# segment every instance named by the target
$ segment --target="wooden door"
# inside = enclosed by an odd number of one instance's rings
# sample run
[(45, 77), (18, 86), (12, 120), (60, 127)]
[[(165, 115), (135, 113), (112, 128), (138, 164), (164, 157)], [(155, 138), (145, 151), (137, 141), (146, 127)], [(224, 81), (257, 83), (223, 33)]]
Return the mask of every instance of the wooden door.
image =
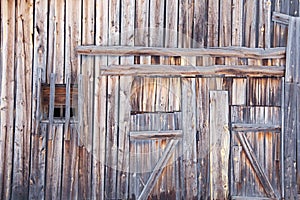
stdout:
[(231, 126), (232, 130), (231, 141), (231, 193), (232, 199), (269, 199), (280, 199), (281, 193), (281, 143), (281, 114), (280, 107), (270, 106), (231, 106)]

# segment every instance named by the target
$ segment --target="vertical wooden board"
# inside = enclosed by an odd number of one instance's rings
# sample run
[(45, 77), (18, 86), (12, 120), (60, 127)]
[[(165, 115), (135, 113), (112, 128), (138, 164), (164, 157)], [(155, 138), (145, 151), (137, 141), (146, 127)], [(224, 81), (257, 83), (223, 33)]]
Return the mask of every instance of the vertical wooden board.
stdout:
[(134, 42), (136, 46), (147, 46), (149, 41), (148, 42), (149, 37), (148, 32), (149, 34), (148, 25), (149, 21), (148, 17), (149, 11), (149, 1), (141, 0), (136, 0), (135, 3), (135, 36), (134, 38), (135, 42)]
[[(299, 151), (300, 147), (300, 114), (298, 111), (297, 113), (297, 117), (296, 115), (297, 123), (296, 121), (297, 126), (296, 130), (297, 136), (296, 135), (297, 139), (297, 166), (296, 164), (297, 168), (297, 182), (298, 192), (299, 194), (300, 186), (300, 155)], [(300, 108), (300, 86), (298, 83), (296, 87), (297, 100), (297, 104), (296, 109), (299, 110)]]
[(49, 7), (48, 10), (49, 14), (48, 29), (48, 42), (47, 69), (48, 81), (50, 77), (50, 73), (55, 73), (57, 74), (57, 78), (56, 83), (63, 84), (64, 82), (64, 52), (65, 30), (65, 1), (57, 0), (52, 0), (48, 3)]
[[(94, 120), (93, 116), (94, 108), (94, 66), (95, 62), (94, 57), (83, 57), (81, 61), (81, 72), (83, 75), (83, 92), (84, 96), (83, 107), (83, 127), (82, 127), (79, 140), (81, 140), (83, 146), (79, 147), (79, 174), (78, 197), (82, 199), (86, 199), (91, 198), (92, 190), (92, 166), (92, 150), (93, 126)], [(81, 38), (83, 44), (95, 44), (95, 2), (96, 1), (92, 0), (88, 2), (90, 3), (82, 4), (82, 40)]]
[[(95, 59), (95, 75), (94, 82), (95, 80), (94, 93), (94, 112), (93, 116), (94, 120), (93, 129), (92, 169), (92, 199), (104, 199), (105, 189), (105, 159), (106, 127), (106, 115), (107, 117), (106, 108), (106, 101), (107, 97), (106, 95), (107, 77), (103, 76), (100, 76), (101, 71), (98, 66), (107, 65), (107, 56), (96, 56)], [(96, 28), (95, 32), (96, 36), (95, 38), (96, 45), (101, 45), (103, 46), (108, 44), (108, 1), (97, 1), (96, 4), (96, 14), (95, 12)]]
[(165, 1), (150, 0), (150, 7), (151, 9), (149, 11), (150, 15), (149, 20), (149, 35), (150, 33), (149, 41), (149, 45), (151, 46), (158, 47), (162, 47), (164, 43), (164, 36), (163, 38), (164, 32), (164, 13)]
[(33, 135), (32, 136), (31, 156), (30, 175), (29, 196), (28, 194), (29, 199), (44, 199), (45, 192), (45, 188), (46, 160), (46, 137), (48, 129), (48, 128), (47, 124), (42, 124), (41, 123), (39, 132)]
[(156, 106), (155, 111), (158, 112), (166, 112), (168, 109), (169, 101), (168, 97), (169, 97), (170, 90), (169, 92), (169, 78), (157, 78), (156, 87)]
[(48, 20), (47, 16), (48, 4), (46, 1), (36, 1), (34, 7), (34, 23), (35, 21), (34, 28), (34, 47), (33, 45), (34, 50), (33, 54), (34, 56), (33, 67), (34, 67), (33, 71), (34, 75), (36, 75), (39, 67), (40, 68), (42, 69), (42, 83), (46, 83), (46, 74), (47, 53), (48, 49), (47, 48), (47, 32)]
[(294, 45), (296, 41), (296, 31), (297, 33), (296, 26), (296, 19), (294, 18), (290, 18), (289, 22), (288, 35), (288, 39), (286, 47), (286, 67), (285, 78), (285, 82), (293, 82), (295, 77), (294, 78), (295, 70), (295, 63), (297, 55), (296, 54), (297, 50), (296, 49), (297, 45)]
[(258, 27), (258, 47), (261, 48), (270, 48), (270, 42), (271, 34), (270, 36), (271, 20), (271, 1), (269, 0), (259, 0), (259, 13), (258, 18), (259, 16)]
[(294, 40), (294, 45), (297, 46), (296, 49), (296, 55), (294, 59), (295, 59), (295, 63), (296, 67), (295, 72), (294, 82), (298, 84), (300, 83), (300, 68), (299, 70), (300, 62), (300, 49), (299, 51), (300, 45), (300, 21), (297, 17), (296, 20), (296, 33), (295, 37), (296, 37)]
[(195, 83), (195, 79), (191, 78), (182, 78), (182, 114), (183, 136), (183, 164), (184, 172), (183, 176), (185, 181), (182, 189), (184, 190), (186, 195), (185, 198), (189, 198), (189, 199), (193, 198), (197, 196), (197, 169), (196, 165), (197, 161), (196, 144), (196, 100)]
[(205, 5), (208, 5), (208, 0), (194, 0), (194, 19), (193, 38), (193, 47), (195, 48), (200, 47), (204, 47), (207, 45), (208, 23), (207, 25), (208, 19), (208, 7)]
[(77, 72), (80, 58), (77, 54), (76, 56), (75, 48), (79, 45), (81, 44), (81, 16), (82, 2), (79, 0), (66, 0), (65, 5), (66, 3), (66, 11), (65, 16), (66, 14), (65, 27), (65, 46), (64, 44), (65, 52), (65, 76), (70, 75), (71, 77), (71, 82), (76, 84), (77, 80)]
[(165, 14), (166, 12), (165, 19), (165, 41), (164, 39), (165, 47), (169, 48), (176, 47), (177, 47), (178, 25), (178, 21), (177, 23), (178, 17), (178, 2), (170, 0), (166, 0), (165, 3)]
[(197, 131), (198, 137), (197, 145), (198, 173), (198, 197), (206, 200), (209, 196), (209, 91), (207, 83), (208, 83), (207, 78), (196, 78), (196, 103), (197, 109), (196, 113), (197, 119)]
[(257, 9), (257, 0), (245, 0), (244, 3), (244, 17), (243, 15), (245, 31), (244, 32), (244, 45), (247, 47), (256, 47), (256, 39), (257, 35), (256, 33), (257, 25), (256, 27)]
[(231, 95), (232, 101), (232, 105), (246, 105), (247, 92), (246, 88), (247, 84), (247, 80), (245, 79), (240, 78), (238, 79), (234, 78), (232, 82), (232, 97)]
[(207, 46), (210, 47), (215, 47), (219, 45), (218, 37), (219, 33), (219, 1), (211, 0), (209, 0), (208, 5), (208, 27)]
[(52, 127), (48, 127), (52, 130), (48, 132), (48, 134), (52, 134), (51, 139), (48, 135), (47, 144), (46, 169), (46, 184), (45, 199), (56, 199), (57, 197), (61, 198), (61, 189), (62, 185), (61, 181), (62, 175), (62, 169), (63, 137), (63, 125), (52, 125)]
[(295, 108), (296, 106), (296, 99), (297, 101), (296, 95), (295, 84), (285, 83), (285, 94), (284, 117), (284, 131), (285, 129), (284, 136), (284, 172), (285, 170), (284, 177), (284, 191), (286, 199), (297, 199), (297, 192), (296, 168), (295, 164), (296, 156), (296, 121), (297, 113)]
[(183, 1), (179, 1), (179, 10), (178, 27), (179, 31), (178, 38), (178, 47), (189, 48), (192, 46), (193, 29), (194, 13), (194, 5), (193, 0), (181, 0)]
[(168, 106), (167, 111), (171, 112), (174, 111), (179, 111), (181, 108), (181, 91), (180, 78), (169, 78), (169, 87), (168, 102)]
[(223, 199), (227, 198), (229, 190), (228, 174), (229, 160), (229, 152), (230, 138), (228, 126), (229, 109), (228, 100), (228, 91), (210, 91), (210, 146), (210, 190), (212, 199)]
[(242, 46), (243, 27), (243, 1), (237, 0), (233, 0), (232, 3), (232, 28), (231, 26), (232, 34), (232, 45), (235, 46)]
[(68, 133), (71, 136), (68, 138), (64, 137), (63, 154), (62, 179), (62, 190), (61, 199), (77, 199), (78, 197), (78, 164), (79, 160), (78, 143), (78, 139), (77, 126), (73, 124), (69, 128), (67, 134), (65, 131), (65, 137)]
[(231, 38), (232, 34), (231, 30), (232, 30), (231, 26), (231, 22), (236, 20), (234, 17), (232, 21), (232, 14), (231, 12), (232, 8), (232, 4), (231, 0), (222, 0), (224, 1), (220, 1), (220, 8), (219, 12), (220, 12), (219, 36), (219, 46), (231, 46)]
[[(123, 199), (128, 198), (129, 194), (128, 192), (129, 166), (129, 141), (130, 119), (131, 109), (130, 104), (131, 86), (133, 79), (132, 77), (124, 77), (124, 76), (119, 79), (120, 83), (119, 104), (119, 134), (118, 154), (118, 167), (117, 188), (118, 194), (117, 198)], [(122, 0), (121, 3), (121, 41), (121, 45), (126, 46), (134, 46), (134, 15), (135, 1), (131, 0)], [(133, 55), (128, 57), (122, 57), (120, 63), (125, 65), (128, 64), (134, 64), (134, 59)]]
[(118, 114), (118, 108), (115, 106), (118, 105), (119, 83), (119, 79), (116, 77), (108, 77), (107, 106), (107, 121), (106, 154), (106, 160), (105, 165), (106, 163), (105, 188), (105, 194), (107, 198), (116, 198), (117, 193), (116, 190), (117, 165), (117, 148)]
[[(129, 168), (130, 172), (129, 183), (129, 198), (131, 199), (135, 199), (137, 198), (136, 194), (137, 176), (137, 165), (136, 161), (137, 155), (137, 146), (135, 141), (130, 141), (130, 159)], [(137, 115), (131, 115), (131, 124), (130, 122), (131, 129), (129, 129), (133, 131), (137, 130), (136, 121)]]
[(7, 199), (11, 199), (11, 189), (13, 158), (13, 147), (14, 125), (14, 96), (15, 86), (14, 82), (15, 80), (14, 76), (15, 56), (14, 57), (15, 47), (15, 1), (5, 1), (1, 3), (1, 30), (2, 28), (1, 37), (1, 59), (2, 72), (1, 85), (1, 114), (0, 121), (1, 125), (0, 138), (0, 151), (3, 153), (0, 153), (0, 173), (2, 178), (0, 180), (0, 198)]
[(21, 1), (16, 3), (16, 13), (17, 17), (16, 26), (16, 67), (15, 65), (16, 73), (16, 80), (15, 101), (16, 99), (15, 110), (16, 114), (15, 119), (14, 144), (14, 157), (13, 170), (12, 193), (12, 199), (19, 198), (23, 196), (28, 196), (29, 163), (30, 159), (30, 144), (31, 122), (31, 111), (32, 67), (32, 40), (31, 36), (33, 33), (33, 2), (25, 2)]

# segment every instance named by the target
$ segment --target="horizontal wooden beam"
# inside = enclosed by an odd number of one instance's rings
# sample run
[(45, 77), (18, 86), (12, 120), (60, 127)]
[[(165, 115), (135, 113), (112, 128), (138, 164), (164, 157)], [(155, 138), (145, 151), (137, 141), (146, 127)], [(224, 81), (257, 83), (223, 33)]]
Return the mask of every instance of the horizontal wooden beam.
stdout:
[(110, 65), (108, 66), (102, 66), (100, 71), (101, 75), (112, 75), (131, 76), (135, 76), (139, 75), (144, 76), (186, 76), (184, 77), (193, 76), (206, 76), (213, 77), (218, 76), (233, 77), (284, 77), (285, 67), (279, 66), (264, 66), (234, 65), (228, 66), (224, 65), (202, 66), (187, 66), (165, 65)]
[(145, 140), (162, 139), (169, 139), (178, 138), (182, 137), (182, 130), (171, 130), (167, 131), (137, 131), (131, 132), (129, 133), (131, 141), (132, 140)]
[(139, 56), (145, 55), (152, 56), (201, 56), (224, 57), (237, 57), (241, 58), (264, 59), (276, 59), (285, 58), (285, 54), (286, 52), (284, 47), (279, 47), (266, 49), (260, 48), (234, 47), (203, 48), (167, 48), (147, 47), (143, 47), (115, 46), (98, 46), (93, 45), (89, 46), (78, 46), (76, 50), (78, 54), (85, 55), (105, 55), (126, 56), (130, 56), (134, 55)]
[(289, 25), (289, 23), (291, 16), (289, 16), (289, 15), (276, 12), (273, 12), (272, 20), (275, 22), (280, 23), (285, 25)]
[(236, 123), (232, 124), (232, 131), (241, 132), (249, 132), (249, 131), (253, 132), (262, 131), (260, 132), (267, 131), (271, 132), (275, 131), (279, 131), (281, 130), (281, 126), (280, 125), (264, 124), (245, 124)]

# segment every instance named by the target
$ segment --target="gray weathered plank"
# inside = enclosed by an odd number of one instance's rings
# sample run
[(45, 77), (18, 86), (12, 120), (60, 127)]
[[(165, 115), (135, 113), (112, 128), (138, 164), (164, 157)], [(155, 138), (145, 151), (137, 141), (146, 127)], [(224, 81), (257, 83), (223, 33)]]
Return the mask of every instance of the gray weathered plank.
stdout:
[(46, 183), (45, 188), (46, 186), (45, 193), (45, 199), (56, 199), (56, 198), (61, 196), (61, 192), (62, 182), (61, 183), (62, 175), (62, 160), (63, 154), (62, 156), (63, 148), (63, 125), (59, 124), (60, 125), (49, 125), (51, 130), (50, 134), (54, 135), (53, 136), (52, 138), (47, 137), (47, 143), (46, 170), (46, 176), (45, 181)]
[(229, 115), (228, 92), (226, 91), (210, 91), (209, 95), (210, 103), (210, 118), (209, 122), (210, 134), (210, 180), (210, 194), (212, 199), (226, 199), (229, 194), (229, 179), (228, 177), (229, 159), (230, 137), (229, 132)]
[(270, 132), (277, 131), (275, 132), (281, 131), (281, 127), (280, 125), (266, 124), (245, 124), (233, 123), (232, 126), (232, 130), (234, 131), (243, 132), (252, 131), (250, 132), (261, 131), (266, 131)]
[(47, 145), (46, 138), (48, 128), (47, 124), (41, 124), (40, 126), (39, 124), (40, 130), (34, 135), (32, 135), (31, 163), (30, 168), (31, 172), (30, 176), (29, 195), (29, 199), (44, 199), (45, 191), (45, 181), (46, 167), (45, 169), (46, 163), (46, 143)]
[[(254, 77), (283, 77), (285, 68), (283, 67), (271, 66), (235, 65), (230, 66), (224, 65), (202, 66), (191, 66), (161, 65), (154, 64), (154, 65), (145, 64), (139, 65), (117, 65), (113, 64), (108, 66), (101, 66), (101, 75), (110, 75), (131, 76), (135, 75), (150, 76), (193, 76), (197, 75), (217, 77), (215, 76), (240, 77), (247, 77), (245, 76)], [(153, 81), (148, 80), (151, 82), (145, 83), (145, 86), (149, 86), (153, 85)]]
[(180, 130), (168, 130), (164, 131), (132, 131), (129, 133), (131, 140), (137, 140), (162, 139), (169, 139), (182, 137), (182, 131)]
[(230, 57), (249, 58), (258, 59), (285, 58), (285, 48), (281, 47), (272, 48), (266, 49), (260, 48), (238, 47), (221, 47), (199, 48), (176, 48), (172, 47), (168, 48), (158, 47), (141, 47), (137, 46), (133, 47), (123, 46), (105, 46), (86, 45), (82, 46), (77, 46), (76, 50), (78, 54), (87, 55), (118, 55), (122, 56), (131, 55), (141, 55), (164, 56), (205, 56), (222, 57), (226, 56)]
[(295, 164), (296, 158), (296, 129), (297, 112), (296, 105), (297, 97), (295, 85), (292, 83), (285, 83), (285, 97), (284, 103), (285, 101), (284, 110), (284, 172), (285, 170), (284, 177), (284, 191), (286, 199), (297, 199), (297, 190), (295, 186), (297, 185), (296, 177), (296, 168)]
[(183, 141), (183, 174), (181, 175), (185, 177), (183, 184), (183, 188), (186, 194), (185, 197), (190, 199), (197, 196), (197, 169), (196, 162), (197, 164), (196, 141), (196, 128), (194, 124), (196, 123), (196, 100), (195, 83), (195, 79), (187, 78), (183, 78), (181, 83), (182, 91), (181, 101), (182, 111), (182, 119)]

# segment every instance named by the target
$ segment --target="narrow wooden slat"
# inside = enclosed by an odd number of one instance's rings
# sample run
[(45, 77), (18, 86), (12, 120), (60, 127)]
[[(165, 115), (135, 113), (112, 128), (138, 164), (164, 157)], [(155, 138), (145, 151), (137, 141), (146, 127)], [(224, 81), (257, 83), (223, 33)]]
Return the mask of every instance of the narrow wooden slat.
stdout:
[[(129, 194), (128, 192), (129, 180), (129, 142), (130, 118), (131, 108), (130, 104), (131, 90), (133, 78), (131, 77), (119, 77), (120, 84), (119, 103), (119, 126), (118, 139), (119, 143), (118, 150), (118, 166), (117, 189), (118, 193), (117, 198), (122, 199), (128, 198)], [(135, 19), (134, 15), (135, 7), (135, 0), (121, 0), (121, 32), (122, 30), (120, 41), (121, 45), (128, 46), (134, 46), (134, 27)], [(134, 57), (132, 56), (121, 58), (120, 64), (134, 64)]]
[(296, 63), (295, 63), (297, 55), (296, 54), (297, 51), (295, 43), (296, 41), (296, 20), (295, 18), (291, 18), (289, 22), (288, 35), (287, 47), (286, 53), (287, 51), (286, 60), (286, 67), (285, 78), (285, 82), (294, 82), (295, 74)]
[(231, 26), (232, 34), (232, 45), (235, 46), (242, 46), (243, 27), (243, 2), (238, 0), (233, 0), (232, 3), (232, 28)]
[(54, 105), (55, 93), (55, 87), (56, 75), (55, 73), (50, 75), (50, 88), (49, 105), (49, 122), (51, 126), (53, 124), (54, 116), (54, 107), (55, 103)]
[(296, 25), (295, 23), (296, 29), (295, 37), (294, 41), (296, 41), (292, 44), (296, 46), (296, 55), (294, 56), (295, 62), (295, 73), (294, 82), (298, 84), (300, 83), (300, 68), (299, 70), (300, 62), (300, 19), (298, 18), (296, 18)]
[(231, 198), (234, 200), (270, 200), (274, 198), (261, 197), (258, 197), (244, 196), (232, 196)]
[(47, 146), (46, 137), (48, 129), (48, 128), (47, 124), (42, 124), (41, 123), (39, 132), (32, 136), (31, 162), (30, 169), (31, 173), (30, 175), (29, 198), (30, 199), (44, 199), (45, 191), (45, 181), (46, 167), (45, 169), (46, 163), (46, 144)]
[(82, 33), (81, 24), (81, 16), (82, 2), (79, 0), (66, 0), (65, 3), (65, 7), (66, 11), (65, 16), (66, 20), (65, 21), (65, 44), (64, 48), (65, 52), (65, 76), (69, 75), (70, 73), (71, 79), (71, 83), (76, 83), (77, 81), (78, 66), (80, 61), (80, 57), (77, 55), (75, 50), (76, 46), (80, 45), (81, 43), (81, 31)]
[(202, 56), (225, 57), (230, 57), (249, 58), (258, 59), (285, 58), (285, 48), (281, 47), (272, 48), (266, 49), (260, 48), (238, 47), (230, 46), (232, 47), (221, 47), (199, 48), (176, 48), (148, 47), (142, 47), (134, 46), (136, 47), (116, 46), (104, 46), (86, 45), (84, 46), (78, 46), (76, 49), (77, 53), (83, 55), (117, 55), (122, 56), (133, 55), (137, 55), (167, 56)]
[(62, 180), (62, 190), (61, 199), (77, 199), (78, 197), (78, 171), (79, 157), (78, 138), (77, 125), (75, 124), (69, 126), (68, 132), (64, 132), (65, 135), (69, 135), (69, 138), (64, 138), (63, 142), (64, 142), (63, 146), (64, 150), (63, 149), (64, 155), (63, 153)]
[(281, 130), (281, 126), (280, 125), (266, 124), (243, 124), (233, 123), (232, 126), (232, 131), (245, 132), (252, 131), (250, 132), (261, 131), (266, 131), (271, 132), (276, 131), (276, 132)]
[(198, 137), (197, 146), (197, 150), (198, 164), (198, 174), (199, 178), (198, 189), (198, 196), (204, 199), (208, 199), (209, 195), (209, 166), (209, 123), (209, 97), (208, 78), (197, 78), (196, 81), (196, 88), (197, 122), (197, 131)]
[(150, 176), (142, 191), (140, 195), (137, 199), (146, 199), (153, 188), (155, 186), (156, 182), (160, 176), (164, 169), (166, 164), (170, 158), (173, 153), (178, 142), (178, 140), (171, 140), (165, 148), (165, 149), (161, 157), (156, 164), (151, 175)]
[(202, 5), (208, 5), (208, 0), (195, 0), (194, 3), (194, 19), (193, 44), (193, 48), (205, 47), (207, 44), (207, 36), (208, 28), (207, 23), (208, 17), (207, 13), (208, 11), (208, 7)]
[(71, 100), (70, 102), (71, 96), (71, 78), (70, 74), (66, 76), (66, 95), (65, 112), (65, 122), (64, 131), (66, 139), (68, 140), (69, 138), (68, 132), (70, 120)]
[(297, 185), (296, 174), (296, 168), (295, 164), (297, 152), (296, 151), (296, 133), (297, 129), (296, 128), (297, 113), (297, 109), (296, 100), (297, 102), (296, 86), (292, 83), (285, 83), (284, 108), (284, 165), (284, 193), (286, 199), (297, 199), (297, 190), (295, 186)]
[(261, 184), (262, 184), (265, 191), (270, 198), (276, 198), (276, 195), (272, 186), (269, 180), (261, 166), (255, 154), (254, 154), (252, 146), (251, 146), (246, 137), (244, 134), (245, 133), (237, 132), (237, 135), (246, 154), (248, 159), (249, 159), (250, 163), (255, 171), (259, 179)]
[(245, 33), (244, 38), (244, 42), (246, 47), (256, 47), (256, 40), (257, 32), (256, 34), (257, 24), (256, 26), (257, 18), (257, 1), (259, 0), (254, 0), (250, 1), (246, 1), (248, 2), (244, 4), (244, 16), (243, 14), (244, 21)]
[[(220, 20), (219, 29), (219, 46), (231, 46), (231, 37), (232, 33), (231, 30), (232, 30), (231, 26), (231, 22), (236, 20), (236, 18), (232, 18), (232, 4), (231, 0), (222, 0), (224, 1), (220, 1), (220, 5), (219, 16), (220, 17), (219, 22)], [(232, 20), (233, 19), (235, 20)]]
[(194, 125), (196, 122), (196, 100), (195, 83), (195, 79), (189, 78), (184, 78), (181, 80), (182, 88), (181, 102), (182, 108), (182, 115), (183, 145), (183, 172), (182, 176), (184, 176), (183, 186), (184, 191), (186, 191), (186, 195), (185, 197), (190, 199), (197, 196), (197, 169), (196, 162), (197, 164), (196, 141), (196, 128)]
[[(107, 118), (106, 107), (107, 94), (106, 92), (107, 80), (107, 76), (100, 76), (100, 68), (95, 68), (94, 106), (94, 112), (93, 119), (94, 117), (93, 132), (93, 145), (92, 154), (93, 152), (92, 161), (92, 199), (97, 199), (104, 200), (105, 196), (105, 157), (106, 153), (105, 149), (107, 128), (106, 123)], [(96, 39), (96, 45), (108, 45), (108, 27), (109, 25), (108, 12), (109, 1), (102, 1), (97, 3), (96, 4), (96, 14), (95, 18), (96, 22), (96, 33), (95, 31)], [(107, 65), (107, 56), (97, 56), (95, 59), (95, 66), (103, 65)]]
[(101, 65), (101, 75), (110, 75), (131, 76), (135, 75), (150, 76), (194, 76), (198, 75), (201, 76), (223, 76), (234, 77), (232, 76), (245, 77), (247, 76), (252, 77), (283, 77), (285, 68), (284, 67), (270, 66), (256, 66), (234, 65), (230, 66), (222, 65), (207, 66), (203, 67), (197, 66), (185, 66), (163, 65), (149, 65), (145, 64), (141, 65), (115, 65), (113, 64), (106, 67)]
[(49, 127), (52, 131), (53, 137), (51, 138), (48, 137), (47, 142), (47, 156), (46, 165), (47, 163), (46, 172), (46, 182), (45, 199), (54, 199), (61, 196), (61, 190), (62, 184), (61, 180), (62, 176), (62, 165), (63, 135), (63, 125), (49, 125), (53, 128)]
[(50, 73), (57, 73), (57, 78), (56, 83), (64, 83), (64, 51), (65, 29), (65, 17), (64, 19), (65, 13), (65, 1), (55, 0), (49, 2), (48, 12), (49, 16), (48, 26), (48, 37), (49, 35), (48, 42), (48, 57), (47, 55), (48, 61), (47, 65), (48, 67), (47, 71), (48, 75), (48, 78), (50, 78)]
[(28, 196), (29, 182), (30, 145), (31, 121), (31, 109), (32, 101), (31, 97), (32, 93), (32, 74), (33, 44), (31, 36), (33, 33), (33, 1), (16, 1), (16, 24), (15, 47), (16, 45), (15, 54), (15, 65), (11, 65), (15, 67), (15, 111), (14, 143), (13, 154), (13, 177), (11, 185), (12, 189), (12, 199), (18, 199), (24, 196)]
[(230, 138), (228, 126), (229, 121), (228, 116), (229, 116), (228, 91), (210, 91), (210, 126), (210, 150), (211, 148), (210, 157), (210, 191), (212, 199), (224, 199), (228, 197), (229, 191), (229, 181), (228, 177), (229, 159)]
[(182, 131), (180, 130), (170, 130), (168, 131), (131, 131), (129, 135), (130, 135), (130, 139), (137, 140), (143, 140), (148, 139), (146, 140), (153, 139), (166, 139), (177, 138), (182, 137)]
[(232, 168), (233, 167), (234, 182), (239, 182), (237, 183), (241, 182), (241, 155), (242, 147), (240, 146), (233, 146), (232, 149), (233, 164)]
[[(296, 115), (297, 123), (296, 121), (297, 126), (296, 130), (297, 134), (297, 147), (295, 148), (299, 149), (300, 147), (300, 112), (297, 112), (297, 117)], [(297, 179), (298, 193), (299, 194), (300, 187), (300, 153), (297, 152), (297, 165), (296, 163), (297, 169)], [(296, 87), (297, 101), (297, 108), (295, 109), (299, 110), (300, 108), (300, 86), (298, 83)], [(298, 194), (298, 197), (300, 196)]]
[(208, 0), (208, 29), (207, 46), (210, 47), (215, 47), (219, 45), (218, 37), (219, 25), (219, 1)]

